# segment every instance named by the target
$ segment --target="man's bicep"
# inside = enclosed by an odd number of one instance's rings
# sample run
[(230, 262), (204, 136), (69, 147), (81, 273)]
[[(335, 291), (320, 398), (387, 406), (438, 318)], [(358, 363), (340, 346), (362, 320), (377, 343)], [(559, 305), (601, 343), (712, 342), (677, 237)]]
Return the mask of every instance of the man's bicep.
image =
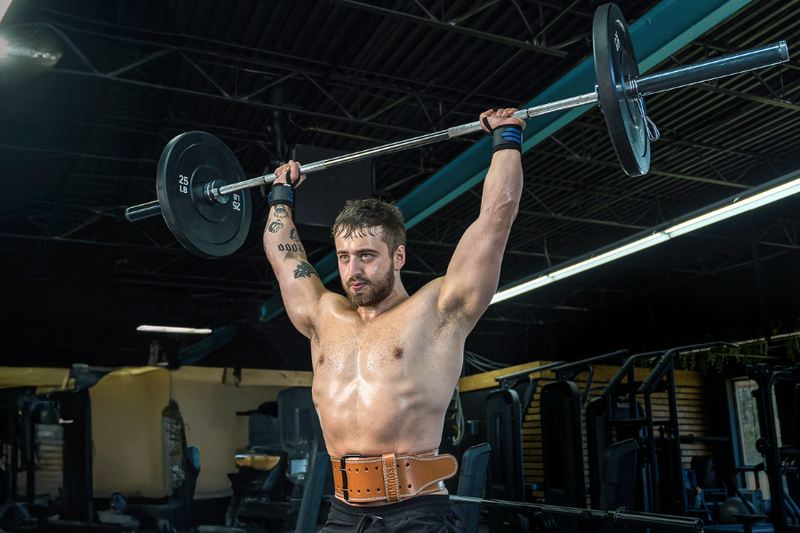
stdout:
[(440, 297), (440, 308), (459, 308), (466, 318), (476, 321), (488, 306), (497, 288), (506, 239), (476, 222), (465, 232), (454, 253), (443, 281)]
[(286, 258), (275, 268), (284, 304), (292, 322), (305, 334), (301, 324), (313, 324), (317, 316), (320, 301), (326, 290), (314, 267), (305, 258), (287, 254)]

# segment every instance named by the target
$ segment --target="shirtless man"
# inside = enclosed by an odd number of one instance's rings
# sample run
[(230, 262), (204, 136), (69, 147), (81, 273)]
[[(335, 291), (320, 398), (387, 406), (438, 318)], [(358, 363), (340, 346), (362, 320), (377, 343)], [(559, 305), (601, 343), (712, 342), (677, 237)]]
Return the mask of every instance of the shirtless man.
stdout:
[(524, 122), (511, 116), (516, 108), (481, 113), (481, 126), (494, 137), (494, 153), (484, 184), (480, 216), (463, 234), (444, 276), (429, 282), (410, 297), (404, 288), (399, 273), (406, 259), (404, 222), (398, 208), (375, 199), (348, 202), (333, 227), (340, 276), (346, 297), (326, 290), (304, 252), (291, 217), (291, 184), (297, 186), (304, 180), (295, 161), (279, 167), (270, 195), (270, 211), (263, 239), (265, 251), (277, 277), (288, 316), (297, 329), (310, 340), (314, 376), (312, 393), (333, 467), (336, 496), (324, 532), (366, 531), (365, 527), (381, 527), (380, 531), (455, 531), (444, 481), (458, 470), (454, 457), (438, 453), (446, 411), (461, 371), (465, 339), (487, 307), (498, 285), (502, 257), (522, 191), (521, 145)]

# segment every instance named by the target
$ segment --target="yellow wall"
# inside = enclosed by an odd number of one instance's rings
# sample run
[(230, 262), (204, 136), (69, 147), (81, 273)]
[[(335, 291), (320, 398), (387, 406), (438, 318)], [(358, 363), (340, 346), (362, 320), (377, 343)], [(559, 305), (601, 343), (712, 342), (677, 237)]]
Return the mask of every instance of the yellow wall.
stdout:
[(248, 439), (248, 417), (236, 416), (235, 412), (255, 409), (263, 402), (277, 400), (278, 392), (290, 384), (310, 386), (310, 380), (305, 376), (298, 376), (293, 373), (277, 373), (270, 376), (263, 373), (243, 371), (242, 382), (237, 385), (229, 370), (188, 367), (170, 373), (171, 397), (177, 402), (186, 427), (187, 444), (196, 446), (200, 449), (201, 469), (195, 493), (195, 498), (208, 498), (232, 495), (228, 474), (236, 471), (234, 460), (235, 453), (246, 447)]
[(90, 391), (92, 415), (93, 467), (94, 494), (98, 497), (110, 497), (111, 493), (116, 491), (128, 496), (158, 498), (166, 495), (162, 437), (162, 411), (168, 405), (170, 397), (170, 378), (167, 369), (148, 367), (149, 368), (119, 370), (106, 375)]
[[(248, 445), (248, 417), (236, 416), (236, 412), (256, 409), (263, 402), (276, 400), (279, 390), (292, 386), (311, 387), (312, 372), (243, 369), (241, 379), (234, 377), (231, 369), (217, 368), (185, 367), (173, 372), (159, 366), (116, 370), (106, 375), (90, 391), (92, 408), (93, 478), (95, 496), (106, 498), (117, 491), (129, 497), (159, 498), (169, 494), (169, 476), (165, 468), (162, 429), (162, 412), (171, 399), (176, 401), (185, 424), (187, 443), (200, 449), (201, 470), (195, 494), (198, 499), (232, 495), (228, 474), (235, 472), (234, 454)], [(40, 368), (0, 368), (0, 387), (36, 386), (40, 392), (72, 388), (68, 369)]]

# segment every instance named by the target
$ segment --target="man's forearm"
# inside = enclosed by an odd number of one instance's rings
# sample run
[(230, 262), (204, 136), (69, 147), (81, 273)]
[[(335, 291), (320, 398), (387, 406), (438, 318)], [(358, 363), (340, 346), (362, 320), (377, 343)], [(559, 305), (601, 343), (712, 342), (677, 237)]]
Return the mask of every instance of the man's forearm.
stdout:
[(286, 205), (279, 204), (272, 207), (270, 210), (264, 234), (264, 248), (268, 258), (272, 263), (274, 259), (283, 259), (286, 253), (300, 253), (305, 260), (305, 252), (293, 221), (289, 210)]
[[(271, 207), (264, 233), (263, 241), (264, 249), (268, 259), (275, 269), (282, 267), (292, 268), (294, 279), (317, 275), (312, 265), (308, 263), (305, 251), (291, 216), (290, 210), (285, 205), (279, 204)], [(287, 264), (287, 260), (292, 260), (291, 265)]]
[(520, 154), (512, 150), (504, 150), (494, 154), (490, 167), (485, 180), (482, 198), (481, 215), (488, 215), (494, 218), (499, 217), (507, 223), (509, 227), (517, 212), (523, 184)]

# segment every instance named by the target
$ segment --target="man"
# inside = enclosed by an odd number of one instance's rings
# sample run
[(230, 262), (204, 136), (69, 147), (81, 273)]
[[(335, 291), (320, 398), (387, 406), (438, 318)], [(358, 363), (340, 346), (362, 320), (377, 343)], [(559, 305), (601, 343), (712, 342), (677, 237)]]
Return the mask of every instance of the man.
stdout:
[(307, 260), (290, 215), (293, 189), (303, 181), (297, 162), (290, 162), (277, 169), (269, 200), (270, 209), (264, 236), (264, 248), (278, 280), (286, 310), (294, 326), (310, 340), (314, 377), (312, 393), (333, 465), (336, 497), (324, 532), (363, 530), (367, 526), (382, 527), (380, 531), (454, 531), (453, 520), (443, 480), (455, 475), (457, 466), (452, 455), (438, 455), (445, 414), (460, 374), (465, 339), (487, 307), (498, 285), (501, 262), (511, 224), (517, 212), (522, 186), (521, 151), (523, 121), (512, 116), (516, 108), (481, 113), (481, 126), (495, 138), (492, 162), (484, 183), (480, 215), (460, 239), (445, 276), (431, 281), (410, 297), (403, 286), (400, 271), (406, 261), (405, 232), (402, 216), (396, 207), (376, 200), (348, 202), (333, 227), (340, 276), (346, 297), (327, 290)]

